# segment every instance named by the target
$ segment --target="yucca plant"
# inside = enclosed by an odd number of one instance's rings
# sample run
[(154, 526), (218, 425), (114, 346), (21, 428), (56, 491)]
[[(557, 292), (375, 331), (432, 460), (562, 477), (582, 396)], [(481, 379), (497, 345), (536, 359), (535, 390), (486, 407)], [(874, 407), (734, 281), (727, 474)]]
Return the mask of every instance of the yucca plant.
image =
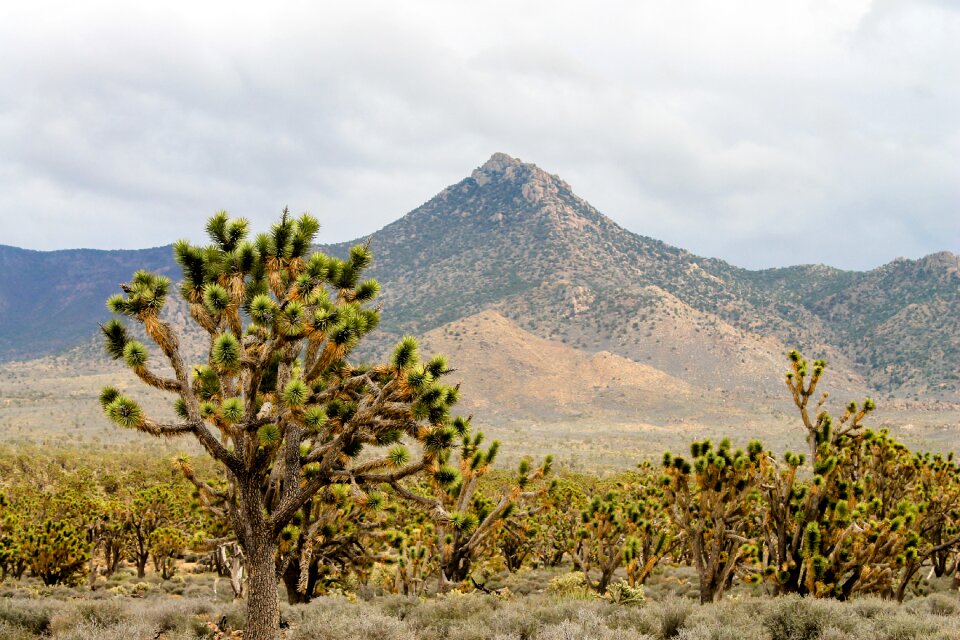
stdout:
[[(545, 506), (530, 504), (547, 489), (539, 482), (551, 471), (552, 457), (548, 456), (540, 467), (532, 468), (528, 459), (521, 460), (515, 475), (492, 498), (480, 491), (480, 480), (491, 471), (500, 447), (499, 441), (493, 441), (489, 447), (483, 447), (483, 433), (471, 433), (470, 419), (456, 418), (444, 437), (445, 450), (432, 461), (422, 487), (408, 487), (397, 481), (390, 482), (394, 491), (433, 520), (436, 527), (440, 590), (446, 590), (468, 578), (474, 561), (481, 552), (489, 549), (509, 517), (528, 517)], [(452, 465), (450, 445), (458, 439), (457, 462)]]
[[(219, 212), (207, 222), (208, 246), (195, 246), (184, 240), (174, 244), (174, 255), (184, 273), (177, 289), (189, 307), (191, 318), (209, 340), (206, 361), (187, 364), (181, 349), (181, 338), (161, 313), (174, 284), (163, 276), (139, 270), (107, 304), (112, 312), (139, 323), (173, 373), (165, 376), (153, 363), (153, 353), (116, 318), (102, 325), (109, 355), (126, 363), (146, 385), (174, 394), (179, 421), (161, 422), (149, 417), (135, 400), (114, 387), (104, 388), (100, 398), (105, 414), (119, 426), (157, 436), (195, 437), (226, 475), (226, 486), (217, 487), (192, 474), (188, 475), (210, 507), (221, 509), (244, 552), (250, 576), (245, 639), (274, 639), (279, 631), (278, 554), (281, 537), (297, 515), (319, 492), (332, 485), (346, 484), (357, 494), (434, 468), (452, 443), (451, 405), (457, 400), (456, 390), (441, 383), (448, 370), (442, 358), (421, 363), (413, 338), (402, 339), (389, 362), (367, 366), (348, 361), (356, 346), (379, 324), (378, 282), (361, 278), (373, 258), (368, 246), (354, 246), (344, 260), (310, 250), (319, 226), (309, 214), (294, 217), (285, 212), (269, 231), (249, 239), (249, 222)], [(402, 440), (416, 443), (421, 453), (416, 457), (406, 452)]]
[[(579, 525), (567, 551), (576, 569), (583, 571), (586, 582), (600, 594), (605, 594), (616, 571), (622, 567), (626, 570), (628, 587), (638, 587), (644, 583), (658, 563), (671, 549), (673, 537), (671, 524), (662, 507), (662, 489), (648, 464), (640, 464), (641, 473), (633, 473), (620, 476), (612, 487), (608, 484), (599, 486), (596, 493), (579, 514)], [(590, 574), (597, 574), (595, 581)]]
[(749, 582), (756, 579), (759, 548), (753, 537), (758, 533), (757, 522), (762, 515), (759, 487), (765, 456), (760, 442), (751, 440), (746, 451), (732, 450), (729, 441), (723, 440), (716, 449), (708, 439), (691, 445), (692, 462), (669, 453), (664, 454), (663, 503), (698, 574), (701, 604), (719, 600), (737, 575)]
[[(838, 420), (826, 411), (827, 393), (816, 394), (828, 364), (820, 359), (811, 364), (796, 350), (787, 354), (791, 367), (785, 378), (807, 436), (808, 456), (787, 452), (781, 461), (768, 455), (763, 491), (766, 512), (763, 522), (768, 561), (763, 574), (777, 593), (792, 593), (845, 599), (856, 593), (892, 593), (909, 553), (907, 531), (914, 527), (919, 514), (916, 505), (911, 502), (918, 470), (909, 451), (885, 433), (875, 433), (865, 427), (864, 420), (875, 408), (873, 401), (849, 402)], [(813, 473), (809, 481), (800, 481), (799, 469), (808, 463)]]

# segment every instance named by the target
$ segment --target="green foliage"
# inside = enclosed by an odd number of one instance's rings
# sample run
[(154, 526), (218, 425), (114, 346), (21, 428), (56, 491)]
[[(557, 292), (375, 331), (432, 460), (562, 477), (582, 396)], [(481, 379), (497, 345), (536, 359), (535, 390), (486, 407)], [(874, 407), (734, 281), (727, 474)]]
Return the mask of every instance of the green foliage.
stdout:
[(691, 445), (692, 464), (680, 458), (664, 456), (663, 504), (671, 520), (682, 536), (686, 551), (692, 558), (699, 574), (701, 602), (709, 602), (721, 597), (735, 576), (752, 581), (759, 547), (749, 539), (757, 533), (753, 525), (762, 513), (759, 488), (763, 477), (766, 461), (759, 442), (751, 442), (746, 451), (732, 450), (730, 442), (724, 439), (715, 450), (709, 439)]
[[(279, 617), (270, 578), (277, 566), (299, 574), (283, 576), (292, 600), (311, 598), (321, 583), (332, 578), (331, 562), (343, 568), (364, 566), (359, 522), (376, 529), (385, 500), (379, 486), (426, 474), (446, 489), (459, 485), (462, 473), (445, 465), (461, 424), (450, 413), (460, 394), (442, 379), (450, 372), (442, 356), (420, 365), (415, 340), (403, 338), (389, 364), (357, 365), (350, 363), (351, 352), (379, 325), (378, 282), (361, 277), (373, 258), (368, 246), (355, 246), (344, 260), (310, 250), (320, 224), (310, 215), (291, 216), (287, 210), (267, 232), (248, 242), (249, 224), (220, 211), (208, 221), (206, 247), (178, 241), (173, 252), (184, 273), (180, 292), (188, 306), (191, 318), (209, 337), (208, 361), (187, 365), (175, 330), (161, 315), (170, 280), (142, 271), (108, 303), (111, 310), (137, 320), (173, 369), (173, 377), (166, 378), (149, 369), (145, 347), (128, 339), (122, 325), (107, 323), (102, 331), (111, 356), (122, 346), (126, 361), (145, 384), (176, 395), (177, 424), (161, 423), (146, 416), (140, 406), (112, 388), (101, 394), (105, 412), (115, 423), (157, 436), (193, 435), (224, 474), (215, 484), (196, 474), (187, 460), (178, 465), (196, 489), (196, 502), (211, 518), (230, 524), (248, 563), (251, 582), (261, 579), (250, 591), (251, 609), (273, 612), (247, 621), (252, 626), (274, 626)], [(164, 523), (146, 537), (156, 563), (163, 573), (181, 542)], [(446, 522), (460, 535), (470, 535), (484, 526), (473, 503), (450, 511)], [(420, 459), (412, 461), (403, 440), (415, 443)], [(232, 575), (234, 592), (242, 592), (238, 569)], [(352, 500), (340, 494), (348, 485)]]
[(88, 545), (83, 532), (68, 521), (63, 520), (57, 521), (46, 520), (39, 523), (26, 525), (23, 538), (20, 544), (20, 552), (26, 559), (31, 573), (41, 579), (45, 585), (71, 584), (82, 578), (89, 555)]
[(149, 548), (163, 579), (168, 581), (176, 572), (176, 558), (189, 542), (189, 538), (179, 527), (164, 526), (154, 529), (149, 535)]

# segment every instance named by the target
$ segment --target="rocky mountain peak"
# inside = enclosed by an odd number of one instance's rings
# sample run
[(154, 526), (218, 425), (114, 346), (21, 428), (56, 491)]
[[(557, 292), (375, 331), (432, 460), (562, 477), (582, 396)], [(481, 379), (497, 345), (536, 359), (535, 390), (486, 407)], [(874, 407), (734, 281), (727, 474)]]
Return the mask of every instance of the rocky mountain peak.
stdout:
[(515, 203), (508, 208), (515, 209), (515, 215), (524, 211), (537, 217), (543, 216), (555, 223), (580, 228), (589, 221), (598, 222), (603, 218), (595, 209), (575, 194), (569, 184), (556, 175), (548, 173), (533, 163), (528, 163), (504, 153), (494, 153), (485, 163), (473, 171), (464, 192), (489, 203), (491, 199), (501, 201), (504, 196)]
[(949, 251), (942, 251), (925, 256), (918, 261), (921, 265), (930, 268), (951, 271), (957, 271), (960, 267), (960, 256)]
[(526, 185), (531, 185), (530, 192), (542, 195), (546, 193), (556, 193), (561, 190), (570, 193), (572, 188), (558, 176), (548, 173), (532, 163), (526, 163), (505, 153), (496, 152), (485, 163), (471, 173), (471, 177), (480, 186), (484, 186), (490, 183), (513, 183), (521, 186)]

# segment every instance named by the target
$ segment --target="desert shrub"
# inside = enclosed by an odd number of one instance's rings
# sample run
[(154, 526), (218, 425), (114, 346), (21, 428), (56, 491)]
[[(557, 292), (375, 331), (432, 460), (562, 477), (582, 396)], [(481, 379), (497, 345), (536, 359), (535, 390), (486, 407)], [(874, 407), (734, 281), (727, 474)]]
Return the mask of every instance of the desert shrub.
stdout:
[[(892, 610), (889, 614), (879, 617), (875, 620), (869, 638), (879, 640), (944, 640), (957, 638), (960, 627), (960, 620), (949, 620), (944, 616), (911, 613), (903, 610)], [(867, 633), (861, 633), (865, 638)]]
[[(386, 640), (417, 640), (417, 634), (402, 620), (380, 611), (372, 610), (365, 605), (346, 605), (339, 601), (336, 606), (324, 606), (326, 603), (295, 607), (289, 612), (290, 618), (299, 617), (302, 621), (291, 637), (296, 640), (347, 640), (353, 638), (376, 638)], [(364, 610), (360, 615), (359, 606)]]
[(459, 594), (454, 592), (442, 597), (430, 599), (409, 613), (408, 620), (417, 630), (423, 630), (425, 637), (446, 637), (446, 633), (452, 628), (464, 623), (476, 624), (480, 626), (486, 626), (486, 622), (499, 613), (495, 613), (504, 603), (495, 597), (477, 593)]
[(124, 622), (115, 626), (107, 627), (91, 622), (84, 622), (49, 636), (49, 640), (129, 640), (137, 638), (155, 638), (157, 629), (151, 627), (148, 622), (140, 620)]
[(693, 610), (693, 606), (690, 601), (677, 598), (672, 598), (660, 602), (657, 608), (660, 619), (660, 636), (665, 640), (676, 637), (684, 627), (687, 620)]
[(91, 601), (93, 602), (82, 601), (77, 604), (77, 612), (81, 620), (95, 624), (104, 627), (114, 626), (130, 618), (130, 608), (121, 600), (110, 600), (108, 601)]
[(146, 620), (150, 622), (153, 628), (160, 633), (177, 632), (184, 632), (195, 629), (194, 620), (199, 621), (198, 614), (202, 614), (205, 618), (210, 619), (210, 609), (208, 605), (197, 603), (190, 603), (190, 606), (184, 606), (184, 602), (177, 600), (162, 600), (155, 602), (151, 602), (148, 608), (142, 605), (137, 609), (147, 609), (141, 613)]
[(955, 615), (960, 613), (960, 602), (956, 595), (951, 595), (936, 593), (922, 599), (911, 602), (908, 608), (912, 611), (924, 612), (928, 612), (935, 615)]
[(58, 607), (56, 603), (44, 600), (29, 600), (18, 598), (0, 600), (0, 622), (5, 623), (14, 628), (21, 628), (36, 635), (49, 631), (51, 620)]
[(528, 615), (537, 629), (565, 621), (575, 620), (579, 616), (589, 611), (600, 615), (604, 612), (613, 608), (591, 595), (590, 600), (572, 599), (540, 598), (523, 599), (511, 604), (508, 609), (515, 609)]
[(542, 600), (538, 600), (539, 604), (535, 604), (524, 600), (517, 600), (499, 611), (495, 619), (490, 621), (490, 628), (493, 634), (502, 638), (517, 638), (526, 640), (532, 638), (544, 626), (538, 614), (546, 609)]
[(55, 637), (77, 627), (94, 627), (102, 629), (111, 628), (123, 622), (134, 619), (139, 619), (141, 616), (134, 615), (129, 602), (125, 599), (116, 599), (112, 600), (80, 600), (75, 603), (65, 603), (55, 612), (50, 621), (49, 628), (51, 635)]
[(378, 608), (387, 615), (394, 617), (400, 620), (404, 620), (410, 612), (422, 603), (418, 598), (412, 596), (394, 595), (387, 595), (377, 600)]
[(878, 597), (872, 596), (862, 597), (851, 601), (847, 608), (862, 618), (870, 620), (875, 618), (897, 607), (897, 605), (888, 600), (884, 600)]
[(503, 576), (503, 586), (508, 588), (515, 594), (525, 596), (545, 591), (549, 583), (548, 576), (556, 573), (555, 571), (542, 569), (534, 570), (524, 567), (514, 573), (509, 573)]
[(763, 609), (763, 623), (775, 639), (782, 640), (817, 640), (823, 630), (830, 626), (850, 632), (854, 632), (859, 623), (851, 612), (845, 609), (843, 605), (835, 601), (821, 600), (790, 595), (770, 600), (770, 606)]
[(744, 630), (736, 626), (728, 626), (716, 621), (711, 622), (699, 622), (693, 625), (682, 628), (675, 637), (678, 640), (743, 640), (747, 638), (751, 640), (769, 640), (770, 636), (766, 631), (761, 629), (762, 635), (744, 635)]
[(582, 573), (578, 572), (574, 573), (568, 573), (557, 576), (550, 580), (547, 589), (548, 593), (565, 598), (572, 598), (589, 599), (593, 597), (593, 593)]
[(23, 627), (17, 626), (5, 621), (0, 621), (0, 638), (7, 640), (32, 640), (35, 638), (35, 634)]
[(546, 626), (535, 636), (536, 640), (578, 640), (584, 638), (589, 638), (597, 640), (653, 640), (653, 637), (630, 629), (619, 628), (613, 629), (605, 625), (602, 618), (592, 611), (587, 610), (582, 612), (573, 620), (568, 620), (552, 625)]
[(496, 616), (487, 622), (491, 635), (528, 640), (537, 636), (544, 628), (575, 620), (579, 617), (588, 613), (599, 615), (602, 610), (612, 608), (599, 600), (585, 601), (573, 599), (558, 600), (554, 597), (533, 596), (513, 600), (497, 611)]
[(695, 607), (683, 624), (676, 637), (680, 640), (768, 640), (772, 637), (762, 623), (760, 612), (767, 600), (749, 599), (745, 600), (729, 600), (703, 607)]
[(659, 611), (659, 604), (654, 602), (648, 602), (647, 606), (641, 607), (623, 607), (609, 606), (602, 602), (598, 612), (604, 616), (606, 625), (613, 629), (629, 629), (637, 633), (659, 638), (661, 634), (662, 623)]

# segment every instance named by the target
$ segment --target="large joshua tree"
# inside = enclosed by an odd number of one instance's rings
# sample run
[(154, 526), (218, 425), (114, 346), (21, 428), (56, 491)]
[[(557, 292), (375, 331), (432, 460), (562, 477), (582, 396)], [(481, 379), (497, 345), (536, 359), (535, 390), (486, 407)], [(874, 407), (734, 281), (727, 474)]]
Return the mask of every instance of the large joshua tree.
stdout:
[[(188, 303), (191, 317), (210, 338), (206, 363), (186, 364), (177, 333), (160, 315), (172, 284), (168, 278), (139, 270), (108, 303), (109, 310), (137, 321), (164, 356), (173, 376), (152, 367), (146, 346), (132, 337), (119, 319), (102, 325), (109, 355), (123, 360), (146, 385), (174, 394), (179, 421), (161, 422), (148, 417), (135, 401), (111, 386), (100, 393), (105, 414), (116, 424), (157, 436), (193, 436), (221, 466), (228, 480), (222, 488), (212, 486), (192, 473), (189, 477), (210, 504), (221, 505), (248, 560), (249, 586), (245, 639), (274, 639), (278, 632), (278, 540), (297, 536), (295, 515), (322, 490), (337, 484), (360, 498), (372, 486), (392, 483), (423, 471), (435, 473), (456, 435), (448, 408), (457, 400), (457, 390), (439, 383), (448, 370), (442, 357), (420, 364), (414, 339), (403, 338), (388, 363), (356, 367), (346, 360), (362, 338), (378, 325), (380, 309), (369, 306), (380, 290), (377, 281), (360, 279), (372, 256), (367, 246), (354, 246), (345, 260), (310, 251), (319, 224), (308, 214), (293, 219), (286, 211), (269, 232), (248, 241), (248, 222), (219, 211), (206, 225), (211, 244), (197, 247), (184, 240), (174, 244), (175, 257), (184, 272), (179, 292)], [(402, 443), (405, 438), (418, 444), (415, 458)]]

